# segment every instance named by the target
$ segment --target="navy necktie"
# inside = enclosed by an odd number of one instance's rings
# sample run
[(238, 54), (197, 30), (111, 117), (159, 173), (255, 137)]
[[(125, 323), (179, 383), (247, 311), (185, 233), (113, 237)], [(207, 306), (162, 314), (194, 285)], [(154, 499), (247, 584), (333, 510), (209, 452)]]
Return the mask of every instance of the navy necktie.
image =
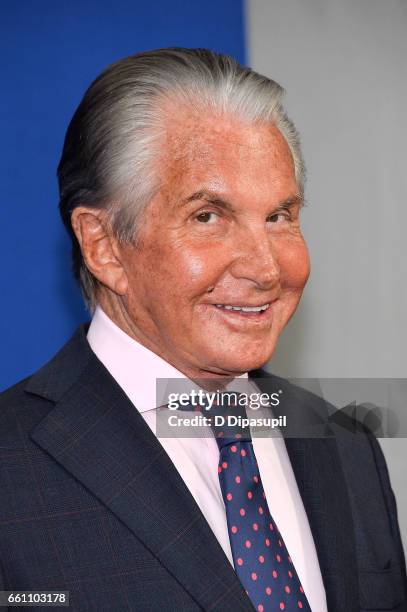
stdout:
[(261, 480), (252, 442), (250, 437), (237, 439), (221, 437), (215, 434), (220, 452), (218, 473), (223, 497), (225, 503), (229, 536), (236, 573), (245, 589), (255, 608), (259, 612), (277, 611), (296, 612), (300, 610), (310, 612), (311, 609), (283, 539), (270, 513)]

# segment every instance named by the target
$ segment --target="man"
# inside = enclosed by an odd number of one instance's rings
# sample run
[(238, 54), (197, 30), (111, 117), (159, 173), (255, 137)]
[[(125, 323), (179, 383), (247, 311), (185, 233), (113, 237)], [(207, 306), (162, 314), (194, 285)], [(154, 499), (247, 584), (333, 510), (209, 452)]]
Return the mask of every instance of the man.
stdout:
[[(370, 433), (356, 435), (333, 426), (328, 437), (250, 438), (224, 444), (213, 436), (199, 438), (159, 438), (150, 414), (161, 404), (156, 398), (156, 380), (183, 377), (224, 387), (231, 379), (255, 378), (262, 390), (284, 390), (284, 400), (274, 412), (293, 420), (300, 415), (327, 415), (323, 401), (258, 370), (272, 357), (278, 338), (297, 306), (309, 273), (309, 258), (299, 225), (305, 173), (297, 135), (281, 104), (282, 90), (276, 83), (237, 64), (233, 59), (204, 50), (165, 49), (132, 56), (109, 67), (90, 87), (70, 123), (59, 168), (61, 215), (72, 237), (74, 269), (93, 315), (90, 327), (83, 326), (53, 360), (33, 376), (3, 394), (1, 409), (1, 479), (0, 541), (3, 590), (69, 591), (72, 610), (286, 610), (341, 611), (406, 609), (405, 567), (394, 500), (382, 452)], [(235, 503), (242, 490), (248, 502)]]

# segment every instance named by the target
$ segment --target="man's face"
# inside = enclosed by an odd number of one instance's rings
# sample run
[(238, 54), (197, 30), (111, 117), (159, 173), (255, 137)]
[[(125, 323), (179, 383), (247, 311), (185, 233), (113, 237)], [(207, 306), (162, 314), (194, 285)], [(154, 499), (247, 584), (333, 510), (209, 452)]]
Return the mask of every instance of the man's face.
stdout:
[[(291, 153), (280, 132), (269, 124), (248, 124), (231, 117), (204, 120), (190, 111), (171, 120), (157, 165), (162, 187), (146, 210), (138, 247), (122, 246), (122, 259), (128, 280), (128, 290), (123, 299), (127, 319), (136, 338), (189, 376), (237, 375), (263, 365), (272, 355), (280, 333), (294, 312), (309, 274), (309, 260), (299, 221), (300, 202)], [(244, 311), (240, 309), (262, 307), (262, 311)]]

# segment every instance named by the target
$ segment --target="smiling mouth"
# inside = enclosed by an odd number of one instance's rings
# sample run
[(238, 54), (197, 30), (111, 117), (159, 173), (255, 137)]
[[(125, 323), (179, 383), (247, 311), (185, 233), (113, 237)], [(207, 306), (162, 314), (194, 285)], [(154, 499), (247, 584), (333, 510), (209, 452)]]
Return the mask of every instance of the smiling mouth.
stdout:
[(261, 314), (268, 310), (270, 303), (268, 303), (258, 306), (229, 305), (227, 304), (214, 304), (215, 307), (221, 310), (224, 310), (232, 313), (237, 312), (243, 314)]

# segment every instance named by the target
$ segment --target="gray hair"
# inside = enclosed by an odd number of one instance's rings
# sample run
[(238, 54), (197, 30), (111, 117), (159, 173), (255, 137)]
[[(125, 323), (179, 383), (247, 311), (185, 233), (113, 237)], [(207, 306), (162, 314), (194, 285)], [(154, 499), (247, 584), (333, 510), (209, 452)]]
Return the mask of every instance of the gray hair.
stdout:
[(211, 110), (233, 114), (253, 122), (259, 120), (273, 123), (285, 138), (292, 154), (297, 182), (302, 195), (304, 190), (305, 172), (298, 134), (293, 123), (287, 116), (282, 105), (283, 89), (278, 83), (240, 64), (232, 57), (204, 49), (168, 48), (141, 53), (116, 62), (103, 71), (88, 88), (68, 127), (58, 171), (60, 194), (60, 210), (63, 221), (71, 236), (73, 269), (90, 310), (95, 307), (98, 282), (85, 265), (79, 244), (71, 226), (71, 212), (79, 205), (106, 209), (115, 236), (123, 242), (134, 242), (142, 213), (159, 188), (159, 178), (153, 171), (152, 161), (157, 155), (164, 118), (161, 102), (165, 99), (177, 99), (195, 108), (198, 102)]

